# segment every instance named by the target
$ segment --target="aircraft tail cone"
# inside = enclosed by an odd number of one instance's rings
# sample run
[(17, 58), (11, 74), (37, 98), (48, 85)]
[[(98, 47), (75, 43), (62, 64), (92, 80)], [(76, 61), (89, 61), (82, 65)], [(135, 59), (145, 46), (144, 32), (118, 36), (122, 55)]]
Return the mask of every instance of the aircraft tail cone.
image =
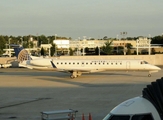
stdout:
[(82, 114), (82, 120), (85, 120), (84, 114)]
[(90, 113), (89, 114), (89, 120), (92, 120), (92, 117)]

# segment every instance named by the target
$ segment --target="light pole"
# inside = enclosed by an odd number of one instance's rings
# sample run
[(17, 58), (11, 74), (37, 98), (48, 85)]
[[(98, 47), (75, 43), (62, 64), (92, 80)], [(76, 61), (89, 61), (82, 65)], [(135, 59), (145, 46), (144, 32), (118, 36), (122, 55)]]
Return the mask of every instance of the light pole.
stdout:
[(100, 47), (98, 45), (99, 51), (99, 57), (100, 55)]
[(137, 39), (136, 42), (137, 54), (138, 56), (138, 52), (139, 44), (139, 39)]
[(100, 57), (100, 47), (101, 45), (99, 39), (98, 42), (98, 46), (97, 44), (98, 50), (98, 54)]
[(57, 34), (55, 34), (55, 39), (56, 41)]
[(127, 32), (122, 32), (120, 33), (123, 37), (124, 41), (124, 55), (126, 55), (126, 48), (127, 50), (125, 43), (126, 45), (126, 41), (125, 37), (127, 34)]
[(19, 38), (21, 39), (21, 44), (23, 48), (23, 38)]
[(10, 48), (10, 42), (11, 38), (10, 37), (8, 41), (9, 43), (9, 50)]
[[(55, 56), (57, 56), (57, 47), (55, 43)], [(57, 34), (55, 34), (55, 39), (56, 41)]]
[(150, 50), (151, 46), (151, 35), (149, 33), (149, 38), (148, 43), (149, 47), (148, 45), (149, 49), (148, 52), (150, 56), (151, 52), (151, 48)]
[(48, 40), (49, 50), (49, 58), (50, 56), (50, 49), (51, 47), (49, 43), (49, 38), (46, 40)]
[(9, 38), (9, 57), (11, 57), (11, 53), (10, 46), (10, 40), (13, 38)]

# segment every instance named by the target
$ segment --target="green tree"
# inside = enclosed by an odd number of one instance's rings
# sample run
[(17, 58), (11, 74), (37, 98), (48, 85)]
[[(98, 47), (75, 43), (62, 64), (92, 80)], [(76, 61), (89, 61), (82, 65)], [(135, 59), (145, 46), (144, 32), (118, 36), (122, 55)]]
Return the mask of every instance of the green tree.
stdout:
[(45, 54), (44, 48), (42, 46), (41, 51), (41, 56), (44, 56)]
[(85, 50), (84, 49), (85, 53), (87, 53), (89, 52), (89, 48), (88, 47), (84, 48)]
[(137, 53), (135, 50), (133, 54), (136, 55)]
[(131, 49), (129, 47), (127, 50), (127, 54), (126, 52), (127, 55), (131, 55)]
[(113, 41), (114, 40), (109, 41), (109, 39), (106, 43), (105, 41), (105, 44), (102, 48), (101, 50), (106, 54), (108, 55), (109, 53), (110, 55), (113, 48), (111, 45)]
[(99, 55), (99, 51), (100, 53), (99, 48), (100, 47), (96, 47), (95, 50), (95, 55)]
[(73, 56), (74, 52), (71, 47), (70, 49), (69, 47), (69, 52), (70, 50), (69, 55), (72, 56)]
[(29, 44), (29, 48), (33, 48), (34, 45), (32, 41), (30, 41)]
[(131, 49), (133, 47), (131, 43), (127, 43), (126, 45), (127, 49)]
[(151, 54), (155, 54), (156, 53), (155, 48), (151, 48)]
[(51, 54), (51, 56), (54, 56), (54, 54), (56, 51), (55, 52), (56, 48), (55, 50), (56, 46), (56, 45), (52, 43), (51, 45), (53, 46), (50, 48)]
[(5, 40), (3, 36), (0, 36), (0, 54), (3, 54), (3, 49), (5, 48), (5, 44), (6, 44)]
[(163, 36), (156, 36), (151, 39), (151, 44), (161, 44), (162, 46), (163, 42)]

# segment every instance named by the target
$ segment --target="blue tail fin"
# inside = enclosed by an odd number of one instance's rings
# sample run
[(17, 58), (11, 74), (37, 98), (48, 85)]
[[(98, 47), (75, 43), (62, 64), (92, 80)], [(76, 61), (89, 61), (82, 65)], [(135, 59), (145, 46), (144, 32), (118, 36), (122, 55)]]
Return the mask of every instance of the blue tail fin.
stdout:
[(18, 45), (11, 45), (9, 46), (13, 47), (15, 54), (19, 62), (23, 62), (25, 60), (32, 60), (30, 56), (26, 50), (22, 47), (21, 47)]
[(18, 45), (11, 44), (10, 46), (13, 47), (16, 57), (18, 58), (18, 56), (21, 50), (23, 50), (23, 47), (21, 47)]

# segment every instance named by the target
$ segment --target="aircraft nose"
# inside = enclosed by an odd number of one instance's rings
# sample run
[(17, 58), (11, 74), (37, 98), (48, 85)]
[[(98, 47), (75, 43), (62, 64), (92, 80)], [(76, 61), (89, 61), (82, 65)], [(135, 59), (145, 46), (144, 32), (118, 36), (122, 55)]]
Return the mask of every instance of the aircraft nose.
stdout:
[(154, 66), (155, 68), (153, 69), (160, 70), (161, 70), (161, 68), (156, 66)]

